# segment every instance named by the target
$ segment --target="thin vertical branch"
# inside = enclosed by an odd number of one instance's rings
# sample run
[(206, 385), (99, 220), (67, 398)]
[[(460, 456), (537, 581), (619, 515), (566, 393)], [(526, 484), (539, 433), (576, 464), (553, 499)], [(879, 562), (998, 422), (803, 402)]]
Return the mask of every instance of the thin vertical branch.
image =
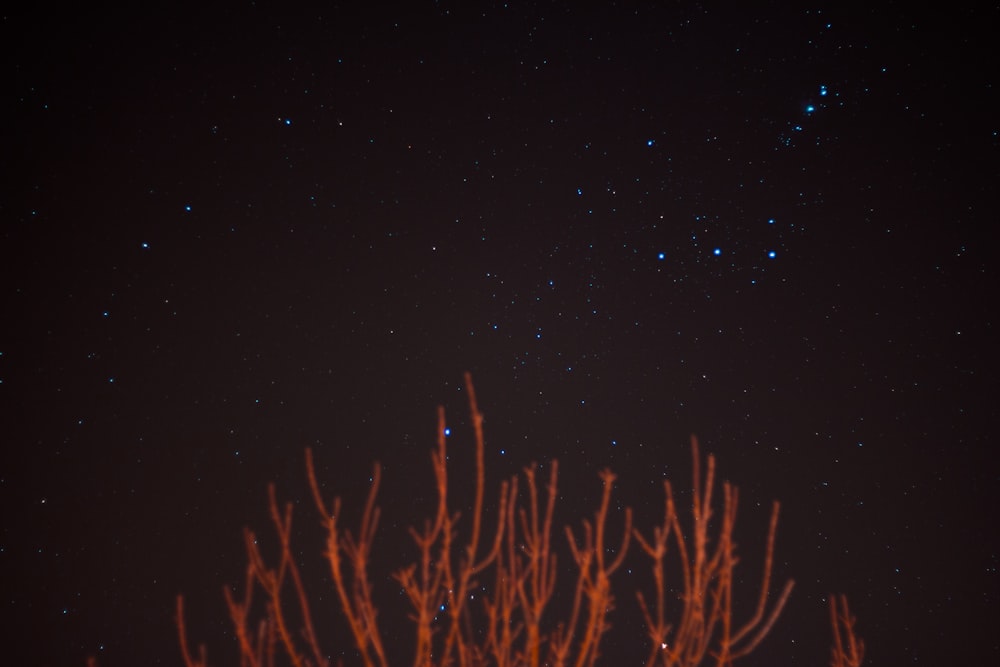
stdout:
[[(437, 429), (437, 449), (431, 456), (438, 497), (437, 509), (432, 520), (426, 521), (423, 530), (419, 532), (411, 527), (409, 531), (420, 553), (420, 562), (401, 569), (394, 576), (399, 581), (413, 608), (411, 617), (416, 627), (413, 667), (422, 667), (430, 664), (433, 652), (432, 642), (435, 617), (449, 590), (453, 588), (453, 577), (450, 560), (452, 530), (451, 519), (447, 505), (447, 458), (444, 409), (439, 407)], [(440, 557), (435, 564), (433, 551), (438, 539), (442, 540)]]
[(667, 639), (673, 625), (666, 620), (664, 562), (668, 549), (670, 535), (676, 530), (678, 521), (670, 481), (663, 481), (665, 501), (663, 524), (654, 528), (652, 543), (646, 541), (638, 529), (633, 529), (633, 535), (643, 550), (653, 561), (653, 571), (655, 591), (655, 619), (650, 612), (642, 591), (636, 593), (651, 642), (650, 651), (646, 665), (650, 667), (656, 664), (658, 655), (668, 648)]
[(521, 529), (524, 538), (523, 551), (527, 559), (524, 578), (513, 577), (519, 582), (518, 591), (523, 612), (526, 631), (525, 661), (529, 667), (538, 667), (542, 642), (541, 621), (545, 609), (554, 591), (556, 574), (556, 555), (551, 553), (551, 532), (555, 501), (557, 491), (558, 463), (554, 459), (551, 464), (544, 515), (540, 516), (534, 464), (524, 469), (529, 493), (528, 512), (522, 509), (519, 514)]
[(553, 641), (559, 643), (556, 653), (564, 659), (569, 655), (570, 647), (574, 645), (574, 634), (582, 596), (587, 598), (587, 615), (579, 640), (575, 644), (576, 656), (575, 667), (593, 666), (600, 655), (599, 647), (601, 638), (608, 628), (606, 617), (613, 608), (613, 596), (610, 589), (610, 577), (620, 566), (626, 555), (631, 534), (631, 509), (625, 510), (625, 523), (622, 540), (617, 557), (610, 565), (606, 564), (604, 535), (608, 510), (615, 477), (613, 473), (606, 469), (600, 472), (604, 485), (601, 503), (592, 523), (583, 521), (584, 536), (582, 544), (578, 544), (571, 529), (567, 526), (566, 533), (570, 548), (578, 567), (578, 580), (572, 615), (566, 627), (566, 633), (553, 637)]
[(483, 417), (479, 410), (475, 392), (470, 372), (464, 374), (465, 383), (469, 398), (469, 407), (476, 445), (476, 479), (472, 534), (467, 549), (468, 563), (475, 564), (481, 526), (485, 480), (484, 445), (484, 440), (482, 427)]
[(743, 639), (757, 627), (757, 633), (741, 648), (731, 654), (734, 659), (744, 656), (752, 652), (768, 633), (776, 620), (788, 598), (794, 585), (794, 580), (787, 581), (765, 622), (761, 625), (764, 618), (770, 586), (770, 579), (774, 558), (774, 545), (777, 528), (780, 503), (774, 500), (769, 528), (764, 566), (758, 604), (754, 615), (732, 638), (733, 645)]
[[(380, 467), (376, 464), (373, 469), (372, 482), (362, 516), (357, 539), (348, 531), (341, 532), (338, 521), (341, 503), (339, 497), (334, 499), (331, 508), (327, 510), (317, 481), (311, 450), (306, 448), (307, 474), (314, 499), (327, 532), (327, 547), (325, 555), (329, 563), (340, 603), (365, 667), (387, 667), (387, 662), (384, 648), (376, 622), (377, 612), (372, 597), (372, 592), (367, 568), (379, 516), (376, 500), (381, 479)], [(352, 570), (350, 591), (345, 575), (342, 557), (346, 557)]]
[(829, 595), (829, 606), (833, 643), (831, 650), (831, 667), (860, 667), (864, 654), (864, 642), (855, 633), (854, 629), (855, 619), (850, 613), (846, 596)]
[[(261, 649), (261, 640), (269, 628), (273, 628), (273, 623), (262, 621), (256, 649), (254, 645), (254, 638), (253, 631), (248, 628), (248, 615), (252, 602), (256, 579), (254, 566), (252, 562), (247, 567), (245, 578), (245, 586), (244, 601), (240, 603), (236, 602), (229, 588), (223, 586), (223, 593), (241, 652), (241, 663), (249, 667), (259, 667), (263, 662), (263, 655)], [(245, 544), (254, 542), (253, 534), (246, 530), (245, 535)]]
[[(461, 635), (461, 617), (465, 610), (472, 577), (480, 573), (496, 561), (501, 547), (506, 520), (504, 514), (505, 503), (501, 502), (496, 531), (491, 549), (480, 558), (478, 554), (482, 525), (485, 488), (485, 441), (482, 427), (483, 417), (478, 407), (475, 390), (470, 373), (466, 372), (464, 378), (469, 400), (469, 411), (474, 433), (476, 464), (476, 479), (471, 532), (464, 557), (459, 563), (456, 577), (451, 561), (450, 529), (444, 532), (445, 543), (442, 547), (440, 560), (447, 573), (445, 590), (448, 603), (450, 626), (443, 650), (443, 664), (451, 659), (453, 652), (457, 652), (459, 664), (466, 666), (466, 656), (473, 638), (466, 642)], [(439, 437), (443, 448), (444, 436), (443, 408), (439, 408)], [(442, 475), (446, 483), (446, 466), (442, 455)]]
[[(175, 618), (178, 632), (181, 653), (186, 667), (207, 667), (206, 650), (204, 645), (199, 645), (199, 657), (195, 658), (190, 652), (188, 643), (184, 611), (184, 600), (182, 595), (176, 596), (176, 614)], [(88, 664), (92, 660), (96, 667), (96, 659), (89, 657)]]

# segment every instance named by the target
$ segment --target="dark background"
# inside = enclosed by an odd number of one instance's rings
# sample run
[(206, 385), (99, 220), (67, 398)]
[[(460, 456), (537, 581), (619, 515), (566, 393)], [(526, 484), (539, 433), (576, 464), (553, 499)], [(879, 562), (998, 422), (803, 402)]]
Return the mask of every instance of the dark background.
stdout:
[[(51, 8), (1, 17), (4, 84), (0, 397), (3, 422), (1, 568), (8, 657), (36, 665), (180, 664), (173, 619), (175, 595), (186, 595), (192, 642), (205, 642), (216, 666), (237, 662), (220, 589), (243, 579), (242, 526), (267, 534), (266, 483), (296, 503), (296, 538), (306, 576), (315, 584), (325, 650), (334, 658), (353, 656), (324, 573), (319, 522), (305, 483), (303, 449), (313, 447), (329, 494), (343, 494), (348, 517), (359, 514), (374, 459), (384, 466), (376, 576), (387, 640), (404, 657), (412, 640), (392, 572), (415, 556), (405, 529), (435, 506), (429, 460), (438, 403), (450, 413), (457, 494), (473, 471), (462, 372), (472, 371), (486, 421), (489, 490), (531, 461), (561, 460), (560, 526), (590, 515), (600, 494), (597, 472), (607, 465), (619, 474), (618, 506), (632, 505), (646, 535), (662, 509), (662, 478), (690, 497), (690, 433), (719, 458), (719, 476), (740, 486), (740, 592), (753, 603), (771, 501), (783, 501), (775, 577), (798, 582), (789, 605), (763, 646), (742, 664), (823, 665), (828, 659), (827, 593), (846, 593), (868, 646), (867, 664), (986, 664), (1000, 657), (995, 453), (998, 123), (993, 41), (999, 10), (896, 2), (865, 11), (818, 5), (658, 2), (580, 9), (577, 4), (412, 2), (407, 9), (330, 4), (291, 11), (256, 2), (225, 9)], [(605, 664), (641, 664), (646, 648), (631, 589), (648, 571), (637, 550), (616, 578), (619, 604), (604, 644)], [(573, 575), (563, 552), (562, 582)]]

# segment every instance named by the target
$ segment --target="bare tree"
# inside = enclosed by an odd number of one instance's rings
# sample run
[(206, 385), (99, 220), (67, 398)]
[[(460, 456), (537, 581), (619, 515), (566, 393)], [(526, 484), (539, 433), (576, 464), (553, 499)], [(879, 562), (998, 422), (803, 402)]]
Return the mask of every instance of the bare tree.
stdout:
[[(633, 537), (651, 561), (655, 591), (636, 593), (650, 644), (647, 665), (690, 667), (704, 663), (725, 666), (753, 651), (773, 626), (793, 587), (790, 580), (772, 600), (770, 584), (779, 506), (773, 505), (758, 600), (754, 614), (738, 625), (733, 618), (733, 574), (738, 561), (733, 540), (738, 496), (736, 488), (725, 482), (718, 535), (710, 535), (715, 460), (709, 455), (703, 480), (697, 440), (692, 438), (694, 489), (690, 538), (683, 533), (670, 483), (665, 483), (665, 517), (648, 538), (632, 527), (632, 510), (622, 512), (623, 531), (612, 548), (606, 531), (615, 475), (606, 469), (599, 474), (604, 488), (597, 511), (576, 530), (567, 526), (564, 531), (575, 574), (571, 605), (550, 606), (557, 581), (557, 550), (553, 542), (559, 464), (552, 460), (545, 483), (537, 479), (535, 464), (500, 485), (495, 504), (495, 525), (484, 526), (485, 487), (483, 421), (469, 374), (465, 376), (477, 458), (472, 514), (462, 522), (449, 495), (445, 412), (438, 409), (437, 445), (431, 455), (437, 498), (435, 514), (410, 532), (418, 553), (417, 560), (394, 573), (408, 604), (414, 630), (413, 667), (539, 667), (590, 667), (597, 664), (615, 601), (611, 579), (624, 561)], [(243, 667), (329, 667), (314, 626), (308, 592), (291, 549), (292, 505), (279, 506), (273, 484), (267, 488), (270, 516), (279, 540), (277, 565), (267, 565), (253, 531), (245, 530), (244, 539), (248, 560), (243, 598), (237, 601), (227, 587), (224, 592)], [(325, 555), (340, 608), (363, 667), (388, 667), (389, 663), (369, 570), (380, 511), (376, 502), (382, 477), (377, 464), (357, 529), (343, 528), (341, 499), (324, 500), (311, 450), (306, 449), (306, 470), (311, 492), (327, 535)], [(858, 667), (861, 647), (855, 645), (845, 601), (840, 617), (834, 608), (835, 656), (847, 656), (833, 667)], [(669, 609), (665, 563), (671, 544), (679, 559), (682, 592), (676, 610)], [(196, 657), (188, 645), (182, 597), (177, 598), (177, 620), (181, 651), (186, 667), (208, 667), (203, 646)], [(848, 653), (842, 651), (837, 619), (848, 629)]]
[[(794, 582), (789, 579), (768, 614), (767, 610), (779, 503), (773, 504), (760, 592), (755, 614), (742, 625), (733, 626), (733, 573), (737, 563), (733, 533), (736, 519), (738, 491), (727, 482), (723, 484), (722, 524), (712, 549), (708, 528), (712, 514), (712, 498), (715, 467), (714, 457), (708, 456), (706, 476), (703, 483), (700, 477), (700, 457), (697, 438), (691, 437), (694, 479), (694, 490), (692, 504), (693, 544), (689, 545), (681, 528), (670, 482), (664, 481), (665, 499), (664, 523), (654, 530), (652, 539), (648, 541), (636, 530), (635, 537), (652, 560), (656, 594), (654, 611), (650, 609), (642, 592), (637, 592), (651, 642), (647, 666), (692, 667), (702, 664), (708, 655), (715, 665), (724, 666), (750, 653), (771, 629), (789, 596)], [(675, 541), (682, 568), (683, 589), (679, 622), (676, 626), (668, 621), (664, 562), (672, 535)]]

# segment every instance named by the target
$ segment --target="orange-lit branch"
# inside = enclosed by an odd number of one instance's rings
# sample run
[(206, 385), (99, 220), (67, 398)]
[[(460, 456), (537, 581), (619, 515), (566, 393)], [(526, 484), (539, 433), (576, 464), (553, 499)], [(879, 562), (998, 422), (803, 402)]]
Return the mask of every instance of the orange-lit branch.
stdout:
[[(206, 652), (204, 645), (199, 645), (199, 657), (197, 658), (191, 655), (188, 644), (184, 612), (184, 603), (182, 595), (178, 595), (176, 599), (176, 615), (175, 617), (178, 630), (180, 649), (186, 667), (207, 667)], [(96, 666), (96, 659), (90, 658), (88, 661), (88, 667), (90, 666), (91, 662)]]
[[(393, 574), (409, 604), (414, 628), (413, 667), (540, 667), (593, 667), (601, 656), (601, 644), (616, 602), (610, 579), (624, 562), (632, 536), (652, 561), (654, 592), (636, 592), (650, 645), (647, 666), (686, 667), (708, 664), (725, 667), (754, 650), (772, 628), (792, 589), (791, 580), (775, 598), (770, 593), (779, 505), (773, 505), (758, 600), (752, 616), (743, 624), (733, 624), (733, 580), (738, 559), (733, 539), (738, 503), (737, 488), (723, 483), (721, 512), (712, 535), (715, 459), (708, 456), (703, 477), (697, 441), (692, 438), (693, 493), (691, 534), (684, 535), (670, 482), (664, 482), (664, 519), (648, 539), (632, 527), (631, 509), (623, 512), (624, 531), (616, 550), (607, 546), (606, 533), (615, 475), (602, 470), (603, 495), (592, 520), (583, 520), (581, 533), (565, 527), (568, 549), (575, 565), (575, 581), (567, 582), (573, 600), (568, 609), (549, 609), (557, 583), (557, 551), (552, 539), (558, 478), (558, 462), (551, 463), (547, 482), (539, 481), (535, 464), (499, 486), (494, 514), (497, 523), (491, 539), (484, 538), (485, 482), (483, 423), (470, 377), (466, 375), (477, 468), (471, 514), (461, 519), (449, 494), (444, 410), (438, 412), (437, 445), (430, 455), (438, 502), (432, 516), (410, 533), (418, 550), (416, 561)], [(280, 541), (277, 567), (268, 568), (252, 531), (244, 531), (248, 563), (243, 600), (237, 601), (228, 588), (224, 590), (243, 667), (272, 667), (285, 663), (301, 667), (321, 667), (328, 664), (312, 621), (307, 591), (291, 549), (292, 505), (287, 503), (281, 512), (272, 485), (268, 488), (270, 517)], [(380, 513), (376, 501), (382, 479), (377, 464), (356, 533), (342, 528), (340, 497), (327, 504), (323, 499), (311, 450), (306, 449), (306, 469), (310, 490), (327, 534), (325, 552), (339, 604), (364, 667), (389, 667), (369, 571)], [(864, 645), (855, 636), (845, 600), (831, 600), (831, 619), (834, 631), (833, 667), (859, 667)], [(207, 667), (204, 650), (195, 658), (188, 647), (181, 597), (177, 600), (177, 620), (181, 651), (186, 667)], [(679, 606), (671, 611), (667, 598), (667, 559), (672, 545), (679, 561)], [(251, 606), (257, 589), (263, 593), (263, 619), (252, 625)]]
[[(553, 637), (553, 653), (557, 664), (563, 664), (575, 650), (574, 666), (581, 667), (593, 665), (600, 656), (599, 646), (601, 638), (609, 627), (606, 619), (613, 606), (614, 599), (610, 587), (610, 576), (621, 565), (627, 552), (631, 531), (631, 508), (625, 509), (625, 524), (622, 540), (615, 560), (610, 564), (605, 562), (605, 544), (604, 535), (607, 516), (615, 475), (608, 470), (602, 470), (601, 475), (604, 485), (601, 504), (593, 523), (583, 521), (583, 544), (578, 544), (571, 527), (567, 526), (565, 530), (570, 549), (578, 568), (578, 576), (573, 609), (565, 634), (560, 633)], [(581, 609), (581, 597), (587, 599), (587, 617), (578, 637), (574, 635)]]
[[(734, 629), (732, 596), (733, 572), (738, 562), (732, 537), (735, 525), (738, 496), (737, 490), (726, 482), (723, 486), (722, 522), (713, 550), (709, 549), (710, 538), (708, 529), (712, 513), (711, 501), (715, 468), (714, 457), (708, 456), (705, 480), (701, 480), (700, 457), (696, 438), (691, 439), (694, 477), (692, 507), (693, 529), (693, 548), (690, 552), (679, 521), (670, 483), (664, 482), (665, 504), (663, 525), (655, 528), (651, 540), (647, 540), (636, 530), (634, 534), (642, 549), (653, 561), (652, 571), (656, 589), (655, 610), (650, 610), (647, 600), (640, 591), (637, 595), (651, 643), (647, 666), (692, 667), (700, 664), (710, 655), (719, 667), (727, 665), (751, 652), (769, 632), (790, 594), (794, 582), (788, 581), (768, 614), (767, 610), (779, 505), (774, 503), (770, 524), (760, 594), (754, 615), (738, 629)], [(671, 535), (676, 543), (680, 561), (683, 584), (682, 608), (678, 625), (668, 622), (666, 603), (665, 560)]]
[(864, 654), (864, 643), (854, 632), (855, 619), (850, 613), (846, 596), (839, 596), (831, 595), (829, 599), (829, 608), (833, 642), (831, 650), (831, 667), (860, 667)]
[[(377, 612), (372, 596), (372, 590), (367, 569), (372, 545), (379, 518), (379, 510), (375, 503), (381, 478), (380, 467), (375, 464), (370, 488), (357, 538), (349, 531), (341, 531), (338, 525), (341, 502), (339, 497), (334, 499), (331, 509), (327, 510), (317, 482), (311, 450), (306, 448), (307, 474), (314, 499), (321, 515), (328, 534), (326, 555), (340, 602), (365, 667), (388, 667), (383, 644), (376, 623)], [(348, 576), (344, 570), (343, 557), (347, 559), (351, 572)]]
[[(528, 511), (520, 509), (519, 516), (525, 561), (520, 571), (511, 569), (511, 579), (517, 583), (518, 598), (523, 611), (526, 636), (527, 655), (525, 661), (529, 667), (539, 667), (542, 638), (542, 617), (554, 590), (556, 577), (556, 556), (551, 551), (551, 529), (557, 490), (558, 464), (552, 461), (544, 515), (540, 516), (534, 464), (524, 469), (529, 496)], [(510, 560), (512, 564), (519, 564), (513, 555), (514, 540), (510, 540)], [(510, 535), (514, 535), (513, 520), (511, 516)]]

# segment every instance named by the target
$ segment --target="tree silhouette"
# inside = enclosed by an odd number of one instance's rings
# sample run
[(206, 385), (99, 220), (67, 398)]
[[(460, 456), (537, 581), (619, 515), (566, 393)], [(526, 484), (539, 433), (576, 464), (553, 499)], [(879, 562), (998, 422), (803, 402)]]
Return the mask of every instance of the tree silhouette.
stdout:
[[(487, 534), (484, 524), (485, 490), (483, 420), (469, 373), (465, 377), (476, 450), (475, 490), (471, 515), (462, 522), (449, 495), (445, 412), (438, 407), (437, 446), (431, 456), (437, 499), (436, 512), (419, 528), (409, 530), (420, 557), (393, 573), (408, 603), (414, 630), (413, 667), (478, 666), (517, 667), (587, 667), (597, 664), (615, 600), (611, 578), (623, 563), (633, 539), (650, 561), (653, 590), (635, 591), (649, 644), (647, 666), (730, 665), (754, 650), (772, 629), (794, 585), (789, 579), (775, 597), (770, 590), (779, 504), (773, 503), (757, 604), (751, 617), (739, 623), (734, 618), (733, 574), (738, 562), (733, 536), (739, 492), (727, 482), (722, 485), (721, 523), (713, 536), (711, 528), (715, 459), (708, 455), (704, 478), (697, 439), (690, 439), (693, 463), (692, 534), (684, 534), (670, 483), (664, 482), (664, 520), (647, 536), (632, 527), (631, 509), (622, 511), (623, 529), (611, 548), (606, 529), (615, 475), (607, 469), (599, 474), (604, 489), (594, 517), (563, 530), (574, 568), (572, 602), (566, 610), (550, 604), (557, 586), (557, 551), (553, 518), (557, 496), (558, 462), (552, 460), (546, 482), (537, 479), (535, 464), (501, 484), (492, 513), (497, 520)], [(269, 511), (279, 542), (277, 564), (268, 566), (252, 530), (243, 531), (248, 562), (242, 600), (236, 600), (228, 587), (224, 591), (243, 667), (325, 667), (330, 664), (313, 624), (310, 597), (291, 549), (292, 503), (279, 507), (274, 485), (268, 485)], [(306, 449), (306, 475), (326, 533), (326, 557), (339, 605), (364, 667), (387, 667), (389, 662), (369, 570), (380, 511), (376, 503), (382, 476), (377, 463), (357, 530), (343, 528), (340, 497), (328, 503), (321, 492), (311, 451)], [(833, 633), (832, 667), (859, 667), (864, 645), (855, 636), (845, 597), (830, 599)], [(183, 596), (178, 596), (176, 614), (181, 652), (187, 667), (208, 667), (203, 645), (195, 656), (188, 645)], [(681, 595), (668, 594), (666, 560), (672, 553), (679, 562)], [(481, 594), (475, 604), (469, 597), (474, 588)], [(259, 590), (264, 604), (253, 602)]]

